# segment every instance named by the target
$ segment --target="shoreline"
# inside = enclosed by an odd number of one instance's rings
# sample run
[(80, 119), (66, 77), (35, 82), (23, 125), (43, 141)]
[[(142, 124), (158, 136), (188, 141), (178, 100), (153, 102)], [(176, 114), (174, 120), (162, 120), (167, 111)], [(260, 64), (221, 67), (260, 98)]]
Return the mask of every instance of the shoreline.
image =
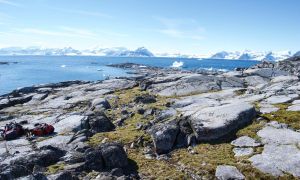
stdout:
[[(99, 178), (109, 177), (116, 178), (120, 176), (131, 179), (168, 178), (184, 177), (188, 178), (214, 178), (219, 176), (223, 169), (229, 168), (231, 173), (236, 172), (241, 176), (246, 177), (274, 178), (279, 177), (294, 179), (300, 176), (300, 169), (294, 165), (300, 162), (292, 156), (287, 156), (285, 148), (289, 149), (288, 153), (297, 156), (300, 152), (296, 147), (300, 140), (299, 125), (300, 113), (300, 82), (297, 76), (299, 71), (290, 68), (290, 72), (282, 70), (298, 61), (287, 61), (275, 66), (269, 63), (263, 63), (247, 69), (222, 73), (189, 71), (176, 69), (168, 69), (149, 67), (143, 65), (129, 63), (112, 65), (116, 67), (130, 69), (137, 74), (133, 77), (123, 77), (98, 81), (73, 81), (54, 83), (22, 88), (5, 95), (0, 96), (0, 126), (13, 121), (19, 122), (24, 121), (28, 122), (24, 126), (32, 128), (35, 123), (47, 123), (53, 125), (55, 129), (55, 133), (45, 137), (34, 137), (30, 140), (22, 137), (9, 141), (0, 141), (0, 173), (0, 177), (4, 178), (10, 176), (15, 178), (22, 177), (30, 178), (34, 172), (48, 178), (58, 177)], [(285, 155), (287, 161), (277, 160)], [(22, 165), (26, 169), (17, 169), (17, 165)], [(40, 161), (46, 157), (53, 161)], [(274, 169), (269, 169), (275, 165), (282, 165)], [(274, 134), (285, 134), (285, 136), (274, 136)], [(43, 168), (35, 170), (37, 165)], [(268, 151), (271, 146), (274, 151)], [(273, 157), (267, 161), (263, 159)], [(157, 172), (158, 167), (162, 170)]]

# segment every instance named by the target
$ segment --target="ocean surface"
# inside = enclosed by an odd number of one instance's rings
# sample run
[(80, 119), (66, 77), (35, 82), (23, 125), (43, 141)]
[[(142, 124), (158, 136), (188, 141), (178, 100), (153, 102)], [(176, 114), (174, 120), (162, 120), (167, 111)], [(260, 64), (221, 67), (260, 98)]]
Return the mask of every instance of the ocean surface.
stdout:
[[(105, 66), (110, 64), (125, 63), (134, 63), (167, 68), (174, 67), (191, 70), (194, 69), (216, 69), (225, 71), (232, 70), (237, 67), (249, 67), (258, 63), (260, 61), (238, 60), (193, 59), (177, 58), (151, 58), (129, 57), (112, 57), (78, 56), (0, 56), (0, 95), (3, 94), (8, 93), (17, 88), (40, 84), (58, 82), (72, 80), (85, 80), (89, 81), (102, 80), (109, 77), (131, 76), (129, 75), (126, 70)], [(1, 62), (9, 62), (9, 64), (1, 64)]]

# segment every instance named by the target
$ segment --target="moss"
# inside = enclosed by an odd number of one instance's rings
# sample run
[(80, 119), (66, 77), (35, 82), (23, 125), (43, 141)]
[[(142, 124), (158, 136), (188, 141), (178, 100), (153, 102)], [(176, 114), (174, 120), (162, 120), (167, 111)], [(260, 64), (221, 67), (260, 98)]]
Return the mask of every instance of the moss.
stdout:
[(150, 179), (188, 179), (188, 176), (183, 172), (179, 170), (178, 170), (170, 164), (170, 162), (164, 160), (146, 159), (144, 155), (143, 155), (141, 151), (134, 149), (130, 149), (128, 152), (128, 158), (136, 162), (138, 166), (138, 170), (140, 175), (143, 177), (141, 178)]
[(235, 90), (234, 93), (238, 96), (244, 95), (246, 93), (247, 89), (238, 89), (240, 90)]
[(142, 91), (139, 87), (135, 87), (135, 88), (123, 90), (117, 91), (113, 94), (118, 96), (117, 102), (113, 102), (110, 100), (109, 100), (111, 104), (113, 107), (117, 107), (125, 105), (129, 105), (128, 104), (133, 102), (135, 98), (135, 97), (143, 95), (149, 93), (146, 91)]
[(278, 121), (278, 122), (287, 124), (291, 127), (295, 129), (300, 129), (300, 111), (287, 111), (287, 108), (291, 105), (289, 104), (276, 104), (275, 106), (279, 108), (279, 110), (275, 112), (265, 114), (261, 115), (264, 118), (270, 121)]
[(236, 134), (238, 137), (243, 136), (248, 136), (257, 140), (259, 140), (260, 139), (258, 135), (257, 136), (257, 132), (263, 128), (266, 123), (266, 121), (253, 121), (251, 124), (244, 128), (239, 130)]
[[(190, 154), (186, 148), (174, 150), (171, 154), (171, 158), (167, 160), (146, 159), (143, 153), (143, 145), (133, 148), (135, 149), (128, 148), (127, 152), (129, 160), (136, 163), (137, 170), (143, 179), (191, 179), (191, 173), (207, 179), (215, 179), (215, 170), (218, 165), (231, 165), (235, 166), (249, 179), (275, 179), (275, 178), (267, 174), (261, 172), (257, 169), (253, 167), (247, 157), (235, 158), (233, 152), (233, 147), (230, 143), (210, 144), (206, 143), (204, 144), (200, 144), (194, 147), (195, 154)], [(89, 144), (95, 146), (101, 143), (106, 137), (108, 141), (119, 141), (126, 145), (136, 141), (139, 137), (143, 137), (145, 141), (149, 143), (151, 140), (151, 136), (144, 131), (136, 129), (136, 123), (146, 123), (155, 118), (154, 116), (149, 116), (145, 117), (137, 113), (134, 102), (135, 97), (141, 95), (149, 93), (149, 92), (142, 91), (137, 87), (135, 88), (126, 90), (122, 90), (114, 93), (119, 98), (110, 102), (112, 106), (111, 110), (106, 111), (107, 116), (112, 119), (115, 120), (121, 117), (121, 107), (126, 107), (128, 112), (134, 113), (134, 116), (128, 118), (125, 122), (124, 126), (115, 128), (117, 129), (111, 132), (99, 133), (89, 139)], [(246, 135), (259, 140), (259, 138), (256, 133), (261, 129), (262, 129), (267, 121), (253, 121), (250, 125), (238, 131), (236, 135), (241, 136)], [(160, 110), (166, 109), (166, 104), (170, 101), (170, 97), (156, 96), (157, 102), (148, 104), (140, 104), (145, 109), (154, 108)], [(263, 147), (258, 147), (254, 149), (254, 154), (258, 154), (263, 151)], [(258, 102), (255, 107), (259, 108)], [(283, 177), (289, 177), (288, 175)]]
[(236, 161), (233, 154), (231, 145), (227, 143), (222, 143), (224, 144), (214, 144), (216, 145), (208, 144), (200, 144), (194, 147), (194, 151), (198, 154), (190, 154), (187, 149), (180, 149), (176, 150), (172, 155), (172, 160), (178, 164), (183, 164), (192, 171), (200, 176), (203, 176), (210, 179), (211, 177), (213, 180), (214, 176), (216, 167), (219, 165), (227, 164), (228, 165), (234, 165), (235, 161)]
[(117, 128), (115, 131), (100, 133), (95, 134), (94, 136), (89, 139), (89, 143), (92, 145), (97, 145), (101, 143), (101, 142), (104, 138), (108, 138), (109, 143), (110, 142), (113, 141), (117, 141), (122, 143), (124, 144), (128, 144), (133, 142), (138, 138), (142, 136), (143, 136), (144, 140), (146, 141), (150, 141), (150, 139), (149, 135), (142, 130), (137, 130), (136, 127), (136, 123), (141, 122), (142, 120), (142, 115), (138, 114), (135, 114), (134, 116), (129, 119), (128, 118), (125, 122), (125, 125), (121, 127), (117, 127)]
[(47, 167), (47, 169), (46, 174), (54, 174), (60, 171), (64, 170), (65, 164), (66, 163), (58, 163)]

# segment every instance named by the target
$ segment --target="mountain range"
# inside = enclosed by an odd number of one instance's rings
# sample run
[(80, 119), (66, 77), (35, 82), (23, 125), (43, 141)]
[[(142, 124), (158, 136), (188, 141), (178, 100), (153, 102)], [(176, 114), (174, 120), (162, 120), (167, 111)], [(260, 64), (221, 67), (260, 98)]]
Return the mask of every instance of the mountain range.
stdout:
[[(274, 61), (278, 61), (286, 59), (291, 57), (294, 56), (291, 52), (292, 51), (275, 51), (261, 52), (257, 52), (246, 50), (247, 51), (239, 52), (240, 51), (232, 52), (223, 51), (212, 55), (211, 58), (214, 59), (222, 59), (241, 60), (259, 60)], [(298, 52), (299, 55), (300, 53), (300, 52)], [(297, 55), (297, 52), (296, 54), (294, 55)]]
[(188, 58), (205, 58), (218, 59), (241, 60), (258, 60), (279, 61), (294, 56), (300, 56), (300, 51), (294, 54), (289, 51), (282, 51), (256, 52), (247, 50), (242, 52), (238, 51), (233, 52), (225, 51), (218, 52), (214, 54), (206, 56), (198, 55), (188, 55), (176, 53), (172, 54), (166, 53), (155, 54), (150, 51), (144, 47), (141, 47), (134, 50), (130, 50), (126, 48), (122, 47), (108, 48), (97, 48), (82, 50), (78, 50), (71, 47), (59, 48), (52, 48), (30, 47), (26, 48), (16, 47), (9, 47), (7, 48), (0, 48), (0, 55), (4, 56), (13, 55), (36, 55), (59, 56), (74, 56), (78, 55), (87, 56), (97, 56), (120, 57), (165, 57)]

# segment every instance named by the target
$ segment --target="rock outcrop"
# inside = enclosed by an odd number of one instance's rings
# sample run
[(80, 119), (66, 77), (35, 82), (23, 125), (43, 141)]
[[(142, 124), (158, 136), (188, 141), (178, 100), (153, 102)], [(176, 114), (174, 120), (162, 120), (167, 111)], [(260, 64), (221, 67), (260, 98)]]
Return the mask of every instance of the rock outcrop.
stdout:
[[(30, 179), (106, 179), (146, 179), (167, 178), (172, 179), (180, 177), (184, 179), (245, 179), (254, 174), (258, 177), (267, 178), (281, 176), (299, 178), (300, 167), (299, 136), (300, 103), (299, 99), (300, 87), (297, 59), (275, 64), (265, 62), (252, 68), (229, 72), (188, 71), (176, 69), (164, 69), (134, 64), (114, 65), (120, 68), (132, 68), (134, 76), (93, 82), (72, 81), (21, 88), (0, 97), (0, 127), (11, 121), (23, 122), (24, 128), (33, 128), (35, 123), (47, 123), (54, 126), (56, 132), (42, 137), (22, 137), (9, 141), (0, 140), (0, 179), (15, 179), (20, 177)], [(239, 160), (241, 156), (250, 160), (251, 164)]]

